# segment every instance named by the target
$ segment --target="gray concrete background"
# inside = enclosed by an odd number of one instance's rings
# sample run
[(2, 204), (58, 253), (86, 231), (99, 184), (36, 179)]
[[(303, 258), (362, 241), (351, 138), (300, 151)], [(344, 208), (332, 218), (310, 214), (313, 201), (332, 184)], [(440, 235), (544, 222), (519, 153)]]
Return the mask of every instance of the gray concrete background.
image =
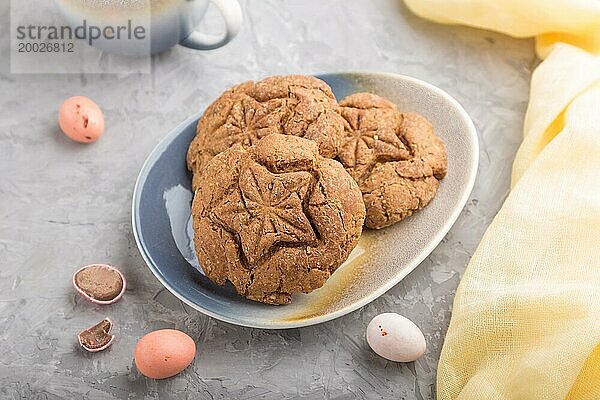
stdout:
[[(535, 62), (532, 42), (467, 28), (440, 26), (416, 18), (398, 0), (246, 0), (244, 29), (236, 40), (225, 48), (209, 52), (198, 52), (178, 47), (153, 59), (152, 75), (10, 75), (9, 70), (9, 12), (7, 0), (0, 4), (0, 339), (0, 398), (58, 399), (63, 398), (116, 399), (188, 398), (217, 399), (249, 398), (432, 399), (435, 395), (436, 368), (445, 332), (450, 320), (452, 299), (466, 263), (508, 191), (511, 164), (521, 136), (521, 126), (527, 99), (530, 74)], [(133, 239), (130, 223), (130, 202), (135, 178), (147, 154), (170, 129), (190, 115), (196, 113), (232, 83), (273, 74), (313, 73), (351, 69), (405, 73), (442, 87), (462, 103), (477, 125), (481, 144), (480, 171), (473, 195), (457, 223), (436, 250), (406, 279), (373, 303), (347, 316), (316, 326), (285, 331), (267, 331), (239, 327), (213, 320), (184, 305), (162, 287), (142, 261)], [(133, 349), (139, 337), (152, 330), (166, 327), (184, 330), (198, 342), (198, 353), (194, 364), (178, 377), (154, 382), (138, 375), (132, 367)], [(367, 324), (374, 315), (392, 310), (410, 318), (424, 331), (428, 344), (426, 355), (413, 364), (389, 363), (370, 352), (363, 335)], [(119, 266), (128, 278), (128, 292), (115, 306), (93, 306), (75, 294), (69, 281), (76, 266), (94, 262), (107, 262)], [(56, 112), (63, 99), (81, 93), (100, 103), (107, 120), (106, 134), (98, 143), (86, 146), (71, 142), (58, 133)], [(117, 339), (110, 350), (97, 354), (85, 354), (76, 344), (75, 333), (107, 316), (114, 320)], [(212, 11), (207, 25), (219, 25)]]

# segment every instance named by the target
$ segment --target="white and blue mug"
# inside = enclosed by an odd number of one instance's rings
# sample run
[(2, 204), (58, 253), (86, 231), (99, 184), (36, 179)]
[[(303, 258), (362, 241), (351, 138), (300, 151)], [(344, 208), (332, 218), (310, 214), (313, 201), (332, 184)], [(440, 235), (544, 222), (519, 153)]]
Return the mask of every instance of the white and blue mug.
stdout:
[[(239, 32), (242, 22), (242, 12), (238, 0), (55, 0), (60, 10), (74, 30), (85, 25), (79, 32), (86, 32), (88, 43), (102, 50), (123, 55), (140, 56), (162, 52), (178, 44), (198, 50), (216, 49), (230, 42)], [(222, 14), (225, 24), (225, 32), (221, 35), (202, 34), (196, 29), (204, 17), (210, 3), (214, 4)]]

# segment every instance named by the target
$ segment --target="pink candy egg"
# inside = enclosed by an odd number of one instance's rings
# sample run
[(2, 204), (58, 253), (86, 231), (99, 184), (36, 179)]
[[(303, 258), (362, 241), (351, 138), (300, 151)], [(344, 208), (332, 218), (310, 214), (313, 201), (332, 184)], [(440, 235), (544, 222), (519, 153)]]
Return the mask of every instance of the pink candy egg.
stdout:
[(88, 143), (96, 141), (103, 134), (105, 126), (103, 113), (97, 104), (88, 98), (81, 96), (75, 96), (64, 101), (60, 108), (59, 115), (59, 121), (60, 127), (64, 134), (73, 140), (83, 143)]
[(189, 336), (181, 331), (170, 329), (163, 329), (149, 333), (140, 339), (135, 347), (134, 356), (135, 363), (138, 371), (147, 377), (154, 379), (164, 379), (175, 375), (181, 372), (191, 364), (196, 354), (196, 345), (193, 339)]

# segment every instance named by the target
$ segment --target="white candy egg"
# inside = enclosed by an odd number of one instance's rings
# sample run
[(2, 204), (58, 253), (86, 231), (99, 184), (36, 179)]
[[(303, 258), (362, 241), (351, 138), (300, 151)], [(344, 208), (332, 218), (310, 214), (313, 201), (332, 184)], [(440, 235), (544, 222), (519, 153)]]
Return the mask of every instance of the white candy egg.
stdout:
[(411, 321), (405, 317), (395, 313), (383, 313), (373, 318), (367, 327), (366, 338), (369, 345), (373, 351), (382, 357), (392, 361), (401, 362), (409, 362), (414, 361), (424, 354), (426, 347), (426, 342), (423, 334), (419, 328)]

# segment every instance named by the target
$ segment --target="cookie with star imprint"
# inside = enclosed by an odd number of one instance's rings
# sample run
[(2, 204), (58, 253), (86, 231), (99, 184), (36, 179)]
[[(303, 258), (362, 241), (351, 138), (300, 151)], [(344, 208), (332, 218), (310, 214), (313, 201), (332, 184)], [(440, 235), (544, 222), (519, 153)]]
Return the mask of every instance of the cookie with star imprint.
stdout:
[(340, 102), (340, 112), (345, 121), (345, 137), (337, 157), (360, 187), (366, 208), (365, 226), (374, 229), (384, 228), (400, 221), (426, 206), (435, 196), (440, 180), (445, 176), (447, 167), (447, 157), (444, 143), (434, 132), (431, 123), (417, 113), (400, 113), (393, 103), (379, 96), (368, 93), (358, 93), (347, 97)]
[(213, 158), (205, 166), (206, 170), (195, 194), (192, 207), (195, 245), (199, 261), (206, 276), (218, 284), (230, 281), (238, 293), (252, 300), (272, 304), (286, 304), (291, 302), (293, 293), (307, 293), (322, 286), (330, 276), (347, 258), (359, 240), (365, 216), (365, 209), (358, 186), (339, 162), (321, 156), (316, 142), (291, 135), (271, 134), (258, 141), (254, 146), (246, 147), (239, 142)]
[(196, 135), (189, 148), (187, 159), (188, 168), (193, 174), (193, 189), (197, 188), (200, 175), (208, 161), (218, 154), (238, 143), (247, 148), (265, 136), (275, 133), (297, 136), (316, 141), (322, 156), (332, 158), (337, 154), (344, 135), (343, 120), (338, 112), (338, 105), (330, 87), (323, 81), (312, 76), (292, 75), (270, 77), (257, 82), (250, 81), (238, 85), (228, 90), (209, 106), (198, 123)]

